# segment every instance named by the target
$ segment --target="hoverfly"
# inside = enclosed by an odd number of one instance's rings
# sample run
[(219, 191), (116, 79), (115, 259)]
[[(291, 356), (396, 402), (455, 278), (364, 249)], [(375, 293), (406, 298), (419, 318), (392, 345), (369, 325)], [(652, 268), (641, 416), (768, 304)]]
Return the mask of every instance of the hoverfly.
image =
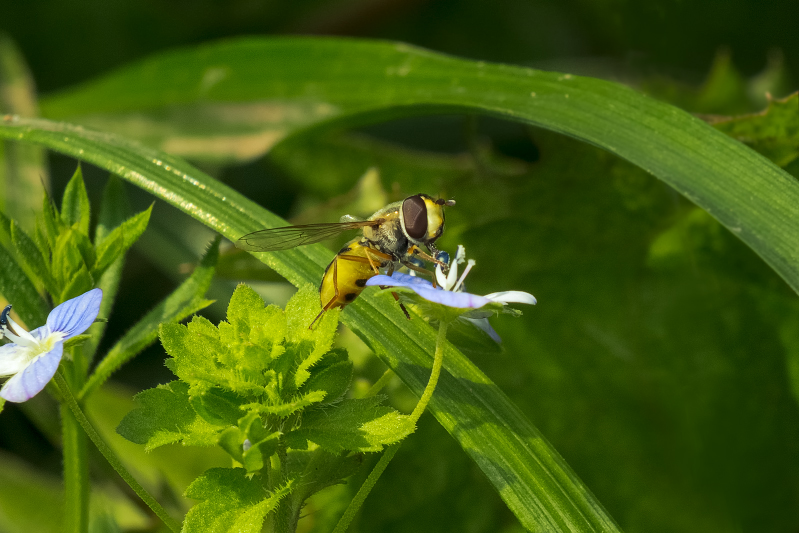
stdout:
[[(448, 265), (435, 257), (439, 253), (434, 244), (444, 231), (444, 207), (456, 205), (454, 200), (435, 199), (428, 195), (421, 193), (383, 207), (364, 221), (345, 215), (339, 223), (310, 224), (261, 230), (242, 236), (235, 245), (242, 250), (262, 252), (284, 250), (325, 240), (334, 237), (347, 230), (362, 229), (363, 235), (351, 241), (340, 250), (325, 270), (320, 286), (320, 297), (322, 309), (309, 328), (329, 309), (342, 308), (354, 301), (363, 290), (368, 279), (379, 273), (379, 268), (386, 268), (389, 276), (398, 264), (404, 265), (411, 270), (432, 276), (434, 284), (436, 279), (432, 272), (414, 263), (417, 258), (439, 265), (446, 270)], [(421, 244), (425, 246), (432, 256), (420, 249)], [(410, 317), (403, 307), (406, 317)]]

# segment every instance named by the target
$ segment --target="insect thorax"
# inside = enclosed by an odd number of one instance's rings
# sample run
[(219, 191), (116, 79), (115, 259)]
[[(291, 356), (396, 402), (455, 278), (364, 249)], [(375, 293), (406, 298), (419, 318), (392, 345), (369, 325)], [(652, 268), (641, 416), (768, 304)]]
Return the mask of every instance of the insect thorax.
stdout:
[(387, 220), (379, 226), (374, 228), (368, 227), (364, 228), (362, 241), (364, 246), (369, 246), (377, 250), (392, 256), (397, 261), (403, 259), (407, 254), (410, 243), (402, 229), (398, 214), (396, 212), (383, 217)]

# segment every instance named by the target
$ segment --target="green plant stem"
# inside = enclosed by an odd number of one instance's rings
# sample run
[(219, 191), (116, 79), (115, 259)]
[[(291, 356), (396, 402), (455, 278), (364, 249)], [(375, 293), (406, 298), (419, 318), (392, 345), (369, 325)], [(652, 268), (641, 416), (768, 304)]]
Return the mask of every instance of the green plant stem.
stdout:
[(380, 392), (387, 384), (395, 374), (391, 368), (388, 368), (384, 373), (372, 386), (369, 390), (365, 393), (364, 398), (368, 398), (373, 396)]
[(88, 450), (86, 438), (86, 434), (81, 430), (79, 422), (67, 406), (61, 405), (61, 412), (64, 472), (65, 500), (64, 531), (70, 533), (86, 533), (88, 529), (89, 484), (88, 473)]
[(166, 511), (135, 479), (126, 469), (89, 421), (78, 404), (69, 386), (61, 373), (57, 372), (54, 378), (56, 384), (62, 396), (63, 401), (69, 409), (77, 422), (83, 429), (85, 433), (113, 468), (142, 500), (163, 522), (174, 533), (180, 532), (180, 524), (171, 517)]
[(446, 334), (448, 323), (441, 320), (436, 341), (436, 345), (432, 370), (428, 383), (420, 399), (410, 417), (415, 424), (424, 412), (432, 396), (438, 381), (443, 363), (443, 346), (446, 339)]
[(348, 527), (368, 495), (379, 479), (385, 469), (400, 447), (402, 443), (395, 443), (387, 448), (378, 462), (373, 469), (348, 506), (333, 532), (334, 533), (344, 533)]
[[(367, 497), (398, 450), (402, 443), (395, 443), (386, 449), (384, 453), (350, 503), (332, 533), (344, 533)], [(424, 412), (435, 390), (443, 363), (443, 345), (446, 339), (447, 323), (442, 321), (439, 326), (432, 370), (428, 383), (416, 407), (409, 417), (415, 424)], [(368, 397), (374, 388), (387, 376), (391, 378), (390, 368), (375, 384), (367, 394)]]
[[(85, 433), (81, 430), (79, 422), (68, 407), (62, 404), (61, 409), (63, 468), (64, 475), (65, 499), (64, 531), (71, 533), (86, 533), (88, 529), (88, 522), (90, 487), (88, 472), (88, 445)], [(81, 374), (80, 350), (73, 350), (73, 359), (72, 364), (64, 365), (68, 378), (75, 386), (79, 386)], [(66, 378), (62, 378), (66, 386)]]

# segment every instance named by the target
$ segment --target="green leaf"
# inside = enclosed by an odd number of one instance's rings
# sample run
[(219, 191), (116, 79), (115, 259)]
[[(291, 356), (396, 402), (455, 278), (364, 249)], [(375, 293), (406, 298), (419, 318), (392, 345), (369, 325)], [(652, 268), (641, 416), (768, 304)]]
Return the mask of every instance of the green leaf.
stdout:
[(335, 402), (342, 398), (349, 389), (352, 378), (353, 370), (352, 362), (345, 360), (333, 364), (318, 368), (318, 371), (313, 372), (308, 380), (303, 386), (301, 391), (321, 391), (325, 392), (323, 404), (327, 404)]
[(90, 205), (82, 174), (82, 168), (78, 166), (73, 176), (68, 183), (64, 192), (61, 208), (61, 217), (66, 226), (70, 226), (77, 225), (77, 229), (85, 236), (89, 236), (90, 214)]
[(133, 442), (144, 445), (147, 451), (163, 445), (180, 442), (188, 446), (211, 446), (216, 444), (219, 433), (224, 427), (211, 424), (199, 417), (190, 404), (187, 384), (177, 381), (146, 390), (136, 395), (135, 400), (139, 407), (126, 415), (117, 428), (118, 434)]
[(312, 405), (320, 403), (325, 397), (325, 391), (311, 391), (311, 392), (299, 395), (291, 400), (285, 401), (280, 400), (265, 404), (246, 404), (243, 408), (254, 410), (260, 413), (273, 415), (284, 418), (289, 416)]
[(146, 230), (152, 210), (152, 204), (148, 209), (126, 220), (120, 225), (109, 232), (97, 246), (97, 262), (94, 268), (93, 274), (97, 277), (103, 273), (115, 259), (127, 251)]
[[(281, 432), (267, 433), (260, 417), (257, 413), (251, 412), (239, 420), (237, 426), (229, 428), (220, 435), (219, 444), (237, 461), (243, 465), (248, 472), (255, 472), (261, 470), (270, 456), (276, 453), (280, 442)], [(248, 449), (244, 449), (245, 440), (249, 441)]]
[(407, 416), (402, 415), (388, 406), (380, 405), (385, 397), (377, 396), (363, 399), (347, 399), (331, 408), (322, 408), (304, 412), (301, 427), (286, 434), (286, 441), (291, 448), (304, 449), (306, 440), (313, 442), (332, 453), (347, 451), (373, 452), (382, 450), (384, 445), (391, 444), (400, 440), (413, 432), (414, 426)]
[(36, 221), (40, 223), (41, 232), (47, 243), (47, 250), (43, 250), (43, 255), (49, 255), (50, 250), (54, 249), (56, 245), (56, 241), (60, 233), (60, 228), (62, 224), (56, 208), (47, 192), (43, 191), (42, 211)]
[(709, 122), (719, 130), (748, 145), (781, 167), (785, 167), (799, 157), (799, 91), (783, 99), (775, 100), (770, 100), (766, 109), (759, 113), (732, 117), (716, 117)]
[(261, 480), (258, 476), (250, 478), (245, 470), (240, 468), (214, 468), (207, 471), (193, 482), (186, 490), (186, 496), (201, 501), (187, 513), (182, 532), (187, 533), (204, 533), (208, 532), (221, 533), (261, 533), (264, 519), (269, 512), (277, 507), (278, 502), (289, 493), (291, 485), (283, 486), (271, 494), (264, 489)]
[(338, 323), (338, 310), (328, 311), (314, 325), (313, 329), (308, 328), (319, 312), (320, 306), (319, 294), (318, 290), (305, 285), (290, 299), (286, 306), (287, 326), (287, 340), (294, 350), (298, 352), (299, 365), (294, 374), (294, 388), (298, 389), (307, 381), (311, 374), (310, 369), (322, 359), (332, 346)]
[(20, 318), (28, 327), (32, 327), (44, 324), (49, 311), (48, 307), (35, 288), (33, 284), (4, 246), (0, 245), (0, 292), (6, 300), (12, 304)]
[(211, 388), (199, 394), (190, 397), (190, 404), (198, 415), (209, 423), (217, 426), (236, 425), (242, 414), (241, 407), (244, 403), (240, 397), (233, 393), (219, 388)]
[(32, 273), (36, 276), (50, 294), (58, 294), (58, 289), (52, 276), (49, 267), (48, 262), (42, 255), (40, 247), (25, 233), (15, 220), (11, 222), (11, 237), (19, 257), (23, 260)]
[[(629, 160), (664, 181), (710, 213), (759, 254), (795, 290), (799, 291), (799, 222), (794, 211), (799, 202), (799, 186), (792, 177), (756, 153), (685, 112), (611, 82), (523, 68), (461, 60), (394, 43), (290, 38), (230, 41), (173, 53), (49, 100), (47, 113), (76, 116), (196, 102), (199, 94), (211, 101), (278, 101), (298, 106), (314, 99), (319, 105), (332, 106), (338, 127), (415, 113), (468, 110), (516, 120), (573, 136)], [(599, 531), (617, 529), (607, 513), (543, 436), (490, 380), (449, 343), (445, 347), (445, 370), (429, 408), (486, 474), (525, 528), (546, 530)], [(112, 136), (66, 125), (11, 117), (0, 125), (0, 137), (35, 142), (111, 170), (199, 219), (232, 240), (255, 230), (286, 225), (282, 220), (177, 158)], [(398, 316), (395, 304), (366, 292), (342, 313), (343, 321), (371, 346), (417, 394), (427, 383), (435, 335), (427, 325)], [(332, 255), (317, 245), (273, 254), (259, 254), (265, 262), (296, 285), (317, 284)], [(230, 74), (200, 94), (202, 76), (188, 75), (182, 64), (201, 73), (209, 67), (223, 64)], [(145, 68), (153, 75), (146, 79), (172, 88), (169, 102), (162, 102), (163, 91), (135, 83)], [(272, 65), (268, 73), (252, 65)], [(286, 63), (287, 54), (299, 60)], [(480, 423), (464, 429), (469, 420)], [(362, 65), (369, 65), (366, 79)]]

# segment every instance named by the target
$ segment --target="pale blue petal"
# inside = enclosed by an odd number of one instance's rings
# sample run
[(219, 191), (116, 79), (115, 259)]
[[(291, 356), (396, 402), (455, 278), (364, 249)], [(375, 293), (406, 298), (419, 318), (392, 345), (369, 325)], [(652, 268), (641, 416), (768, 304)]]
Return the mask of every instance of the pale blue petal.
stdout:
[(69, 300), (56, 307), (48, 316), (47, 325), (52, 332), (61, 332), (65, 334), (64, 341), (87, 330), (98, 316), (103, 293), (101, 289), (95, 288), (75, 298)]
[(39, 356), (22, 371), (16, 374), (5, 383), (0, 391), (0, 396), (11, 402), (25, 402), (40, 392), (52, 378), (57, 370), (63, 353), (63, 342), (57, 342), (51, 351)]
[(371, 286), (403, 287), (411, 289), (423, 298), (431, 302), (440, 304), (456, 308), (479, 308), (491, 302), (484, 297), (468, 293), (444, 291), (439, 288), (432, 288), (432, 284), (428, 281), (418, 277), (415, 277), (400, 273), (394, 273), (391, 277), (383, 275), (378, 275), (373, 277), (368, 280), (366, 285)]
[(468, 318), (462, 317), (463, 319), (468, 321), (473, 324), (479, 329), (485, 332), (493, 340), (498, 344), (502, 342), (501, 338), (492, 327), (486, 318), (476, 319), (472, 318)]

